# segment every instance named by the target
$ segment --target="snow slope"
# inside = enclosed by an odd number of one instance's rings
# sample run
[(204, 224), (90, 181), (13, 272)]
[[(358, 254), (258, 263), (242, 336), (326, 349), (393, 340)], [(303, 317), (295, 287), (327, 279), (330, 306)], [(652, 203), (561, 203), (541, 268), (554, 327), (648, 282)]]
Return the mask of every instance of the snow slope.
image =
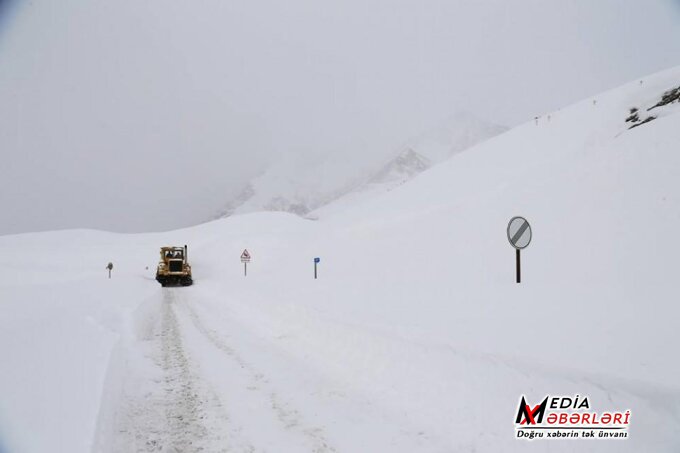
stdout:
[[(458, 155), (390, 191), (332, 203), (314, 212), (317, 222), (280, 212), (239, 215), (183, 230), (160, 234), (120, 235), (83, 230), (0, 237), (0, 392), (0, 443), (8, 451), (118, 452), (139, 451), (324, 451), (456, 452), (545, 451), (676, 452), (680, 447), (680, 386), (677, 258), (680, 254), (680, 153), (680, 103), (672, 103), (654, 110), (659, 118), (631, 130), (625, 120), (631, 107), (650, 108), (667, 91), (680, 85), (679, 66), (534, 120)], [(547, 394), (588, 395), (595, 410), (632, 410), (629, 440), (517, 441), (513, 421), (522, 394), (535, 401)], [(151, 279), (158, 245), (188, 243), (196, 284), (189, 288), (162, 289)], [(514, 284), (514, 254), (504, 234), (508, 219), (521, 214), (532, 223), (534, 242), (522, 253), (523, 283)], [(247, 246), (253, 257), (245, 278), (238, 257)], [(312, 257), (321, 256), (318, 281), (312, 278)], [(104, 265), (114, 261), (114, 279), (106, 279)]]

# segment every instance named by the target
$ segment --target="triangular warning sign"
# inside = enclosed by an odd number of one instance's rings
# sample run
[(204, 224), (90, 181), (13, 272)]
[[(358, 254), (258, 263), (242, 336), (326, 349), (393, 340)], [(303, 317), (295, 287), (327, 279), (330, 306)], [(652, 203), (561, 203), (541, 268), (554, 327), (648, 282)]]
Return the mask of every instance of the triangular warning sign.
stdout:
[(251, 256), (247, 249), (244, 249), (243, 253), (241, 255), (241, 259), (250, 259), (251, 257)]

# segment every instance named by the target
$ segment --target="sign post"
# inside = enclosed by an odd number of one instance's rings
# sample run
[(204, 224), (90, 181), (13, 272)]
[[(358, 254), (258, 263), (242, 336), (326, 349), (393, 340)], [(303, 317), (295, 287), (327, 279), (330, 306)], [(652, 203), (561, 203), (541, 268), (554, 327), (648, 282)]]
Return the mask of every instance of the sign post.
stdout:
[(108, 277), (110, 280), (111, 276), (111, 272), (113, 268), (113, 266), (112, 262), (109, 262), (107, 266), (106, 265), (106, 269), (108, 269)]
[(317, 266), (320, 261), (320, 259), (319, 257), (315, 257), (314, 260), (314, 279), (317, 279)]
[(244, 265), (244, 276), (247, 276), (247, 265), (249, 261), (250, 263), (251, 257), (251, 256), (247, 249), (246, 250), (245, 248), (240, 257), (241, 261)]
[(532, 233), (531, 228), (527, 220), (522, 217), (517, 216), (512, 218), (509, 223), (507, 229), (507, 234), (509, 242), (516, 250), (516, 282), (521, 283), (521, 250), (527, 247), (531, 241), (532, 237)]

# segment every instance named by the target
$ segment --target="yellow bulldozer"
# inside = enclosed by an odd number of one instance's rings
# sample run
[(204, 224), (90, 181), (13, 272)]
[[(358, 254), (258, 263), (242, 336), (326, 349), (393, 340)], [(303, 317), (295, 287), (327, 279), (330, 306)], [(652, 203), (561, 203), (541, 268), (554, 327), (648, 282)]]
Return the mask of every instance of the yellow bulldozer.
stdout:
[(187, 259), (187, 246), (182, 247), (174, 246), (160, 247), (160, 261), (157, 268), (156, 275), (156, 279), (163, 287), (168, 286), (189, 286), (193, 284), (192, 275), (192, 271)]

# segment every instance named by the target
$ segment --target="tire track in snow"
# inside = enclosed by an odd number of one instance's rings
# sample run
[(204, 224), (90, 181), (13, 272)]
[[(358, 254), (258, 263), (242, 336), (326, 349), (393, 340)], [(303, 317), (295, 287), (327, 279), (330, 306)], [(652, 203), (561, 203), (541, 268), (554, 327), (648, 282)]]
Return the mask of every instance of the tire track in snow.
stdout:
[[(204, 451), (206, 446), (210, 446), (213, 452), (217, 446), (220, 437), (215, 438), (217, 433), (208, 431), (206, 427), (206, 417), (209, 417), (208, 405), (219, 408), (221, 405), (214, 394), (206, 389), (204, 383), (198, 381), (190, 371), (190, 364), (184, 349), (181, 335), (174, 308), (176, 304), (175, 293), (171, 290), (165, 290), (162, 312), (161, 346), (162, 350), (162, 367), (165, 373), (164, 384), (164, 393), (166, 397), (165, 418), (168, 429), (166, 438), (160, 441), (169, 447), (169, 451), (185, 452), (194, 451)], [(226, 448), (219, 448), (217, 449), (226, 452)]]
[[(130, 366), (130, 357), (126, 360), (122, 399), (116, 409), (113, 439), (102, 449), (111, 453), (150, 452), (192, 453), (197, 452), (229, 452), (223, 431), (229, 420), (216, 394), (192, 371), (194, 367), (185, 351), (175, 308), (178, 303), (172, 290), (163, 290), (163, 298), (160, 305), (160, 314), (155, 316), (152, 336), (148, 339), (152, 344), (133, 343), (131, 347), (143, 349), (146, 345), (152, 347), (145, 355), (133, 350), (127, 351), (129, 356), (144, 355), (142, 362), (136, 361), (136, 366)], [(251, 451), (246, 448), (239, 451)]]
[(330, 445), (322, 428), (306, 425), (300, 412), (282, 400), (276, 392), (268, 385), (269, 379), (262, 373), (257, 370), (247, 361), (215, 331), (206, 327), (193, 307), (189, 304), (183, 302), (182, 306), (196, 330), (216, 348), (227, 356), (241, 369), (247, 374), (250, 384), (246, 390), (260, 393), (260, 398), (266, 398), (275, 416), (283, 429), (299, 432), (307, 444), (312, 448), (306, 451), (316, 453), (330, 453), (338, 451)]

